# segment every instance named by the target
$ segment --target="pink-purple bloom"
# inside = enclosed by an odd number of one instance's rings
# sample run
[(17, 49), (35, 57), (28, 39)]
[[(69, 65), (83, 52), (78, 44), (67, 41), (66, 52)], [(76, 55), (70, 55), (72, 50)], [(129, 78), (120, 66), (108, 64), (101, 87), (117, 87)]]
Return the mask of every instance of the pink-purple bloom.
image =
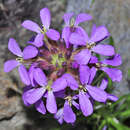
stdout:
[[(26, 86), (23, 91), (22, 97), (24, 104), (28, 107), (34, 105), (37, 111), (43, 114), (49, 113), (54, 114), (54, 118), (57, 119), (60, 124), (64, 122), (73, 124), (76, 120), (76, 115), (77, 111), (81, 111), (85, 117), (89, 116), (93, 113), (95, 108), (94, 105), (95, 101), (106, 104), (108, 100), (115, 101), (119, 100), (115, 95), (109, 94), (106, 90), (108, 82), (107, 76), (101, 80), (100, 79), (100, 84), (92, 85), (96, 78), (99, 70), (105, 72), (112, 81), (120, 81), (122, 78), (122, 72), (115, 67), (121, 65), (122, 61), (120, 55), (115, 53), (114, 47), (110, 45), (100, 43), (106, 38), (110, 36), (109, 32), (105, 26), (101, 26), (97, 27), (94, 23), (91, 33), (91, 36), (89, 37), (85, 30), (78, 25), (82, 22), (88, 21), (92, 19), (91, 15), (84, 13), (80, 13), (73, 21), (73, 13), (68, 13), (63, 16), (66, 25), (65, 26), (62, 31), (62, 38), (60, 39), (60, 33), (53, 29), (50, 29), (50, 25), (51, 17), (50, 12), (48, 8), (44, 8), (40, 10), (40, 16), (42, 24), (42, 27), (30, 20), (25, 20), (22, 24), (23, 27), (27, 29), (37, 33), (28, 43), (32, 45), (26, 45), (22, 52), (16, 41), (12, 38), (9, 39), (8, 48), (18, 58), (6, 61), (4, 65), (4, 71), (9, 72), (17, 67), (22, 81)], [(96, 53), (105, 56), (104, 60), (99, 61), (95, 55)], [(62, 99), (57, 102), (57, 99)], [(59, 40), (58, 42), (55, 41)]]
[(65, 27), (63, 29), (62, 34), (62, 38), (64, 39), (67, 49), (70, 45), (70, 43), (69, 39), (72, 33), (81, 34), (79, 35), (84, 36), (85, 34), (85, 32), (83, 28), (79, 26), (78, 25), (82, 22), (88, 21), (92, 19), (92, 16), (88, 14), (84, 13), (79, 13), (81, 14), (77, 15), (76, 19), (74, 20), (75, 19), (71, 17), (75, 14), (71, 13), (67, 13), (65, 14), (64, 14), (63, 18), (65, 23)]
[(41, 47), (44, 43), (45, 36), (49, 37), (51, 40), (59, 40), (60, 36), (59, 32), (53, 29), (50, 29), (51, 16), (50, 12), (48, 8), (44, 8), (40, 10), (40, 16), (42, 24), (42, 27), (41, 27), (36, 23), (30, 20), (25, 20), (22, 24), (23, 27), (27, 29), (37, 33), (37, 34), (34, 41), (31, 43), (38, 47)]

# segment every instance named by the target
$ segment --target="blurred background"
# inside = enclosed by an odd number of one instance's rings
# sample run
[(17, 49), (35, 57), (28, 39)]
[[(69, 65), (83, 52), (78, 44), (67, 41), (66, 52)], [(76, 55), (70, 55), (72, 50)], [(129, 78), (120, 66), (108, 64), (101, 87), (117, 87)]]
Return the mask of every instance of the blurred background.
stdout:
[[(121, 55), (123, 60), (123, 64), (119, 67), (123, 73), (123, 80), (119, 83), (114, 83), (114, 88), (113, 93), (118, 96), (122, 96), (130, 93), (130, 0), (70, 0), (0, 0), (0, 130), (63, 130), (61, 129), (70, 130), (75, 129), (80, 130), (78, 129), (89, 130), (93, 128), (89, 126), (84, 122), (77, 123), (73, 126), (69, 125), (62, 125), (62, 127), (54, 120), (52, 116), (46, 116), (44, 117), (36, 111), (33, 107), (29, 108), (24, 107), (23, 103), (21, 100), (21, 96), (22, 88), (24, 87), (20, 80), (18, 75), (17, 70), (13, 70), (11, 73), (7, 74), (3, 72), (3, 63), (8, 59), (13, 58), (7, 47), (9, 38), (12, 37), (16, 39), (19, 44), (23, 47), (27, 44), (25, 42), (29, 40), (33, 33), (22, 28), (21, 24), (24, 20), (29, 19), (40, 23), (39, 12), (41, 8), (48, 7), (51, 11), (52, 17), (52, 21), (51, 26), (56, 29), (60, 31), (63, 25), (64, 25), (62, 17), (64, 13), (69, 12), (73, 12), (76, 14), (83, 12), (90, 13), (93, 17), (93, 21), (89, 23), (82, 24), (83, 27), (89, 32), (93, 22), (99, 25), (105, 25), (108, 29), (112, 36), (113, 37), (116, 50)], [(126, 122), (129, 124), (130, 120)], [(122, 128), (121, 130), (126, 130)], [(119, 129), (118, 127), (115, 129)], [(130, 109), (129, 114), (130, 116)]]

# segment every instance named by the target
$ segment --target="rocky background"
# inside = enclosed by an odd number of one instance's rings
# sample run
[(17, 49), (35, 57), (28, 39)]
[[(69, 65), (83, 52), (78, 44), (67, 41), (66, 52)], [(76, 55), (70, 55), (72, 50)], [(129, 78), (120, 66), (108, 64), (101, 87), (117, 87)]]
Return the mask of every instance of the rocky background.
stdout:
[[(23, 84), (19, 81), (19, 77), (16, 70), (15, 70), (8, 74), (3, 73), (3, 65), (4, 61), (13, 57), (7, 48), (8, 40), (10, 37), (14, 37), (23, 48), (26, 44), (26, 41), (32, 36), (32, 32), (26, 30), (21, 27), (21, 22), (26, 19), (30, 19), (40, 23), (39, 13), (40, 9), (44, 7), (48, 7), (51, 11), (52, 15), (52, 24), (54, 28), (60, 31), (63, 24), (62, 15), (63, 17), (64, 12), (75, 12), (75, 14), (82, 12), (90, 13), (94, 17), (93, 21), (98, 25), (104, 25), (108, 28), (114, 39), (116, 48), (118, 53), (122, 55), (123, 63), (120, 67), (123, 73), (123, 80), (119, 83), (114, 84), (115, 88), (114, 93), (119, 96), (130, 92), (130, 78), (127, 77), (127, 72), (130, 67), (130, 54), (129, 56), (130, 48), (130, 0), (97, 0), (93, 3), (94, 0), (0, 0), (0, 130), (60, 130), (60, 126), (52, 117), (48, 116), (44, 117), (37, 112), (33, 108), (28, 108), (24, 107), (23, 103), (21, 100), (21, 95)], [(87, 130), (87, 127), (82, 125), (82, 126), (77, 125), (67, 129), (80, 129)], [(88, 32), (91, 29), (87, 27), (88, 23), (82, 24)], [(92, 25), (91, 23), (88, 25)]]

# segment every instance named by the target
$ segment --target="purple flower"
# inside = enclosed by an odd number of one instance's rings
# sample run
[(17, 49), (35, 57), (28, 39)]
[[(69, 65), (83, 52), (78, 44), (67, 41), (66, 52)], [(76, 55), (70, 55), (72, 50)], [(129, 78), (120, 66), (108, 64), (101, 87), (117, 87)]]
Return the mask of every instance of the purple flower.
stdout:
[(38, 53), (38, 51), (34, 46), (28, 45), (28, 46), (24, 48), (23, 53), (21, 50), (19, 46), (16, 41), (12, 38), (10, 38), (9, 41), (8, 45), (8, 49), (15, 55), (19, 57), (15, 59), (17, 60), (14, 60), (14, 59), (6, 61), (4, 65), (4, 70), (5, 72), (9, 72), (13, 69), (17, 67), (18, 67), (18, 69), (22, 82), (26, 84), (26, 85), (30, 85), (30, 81), (27, 70), (26, 69), (23, 64), (24, 64), (24, 60), (26, 60), (36, 57)]
[(65, 41), (66, 47), (69, 48), (70, 43), (69, 39), (71, 34), (74, 32), (80, 34), (82, 36), (86, 37), (86, 34), (83, 28), (78, 26), (78, 24), (80, 24), (82, 22), (87, 21), (92, 19), (92, 16), (88, 14), (84, 13), (81, 13), (78, 15), (77, 16), (74, 23), (74, 21), (71, 21), (75, 19), (71, 19), (74, 14), (72, 13), (67, 13), (65, 14), (64, 14), (63, 18), (65, 22), (66, 25), (65, 26), (62, 32), (62, 37)]
[(42, 24), (43, 29), (42, 29), (34, 22), (30, 20), (25, 20), (22, 24), (23, 27), (27, 29), (37, 33), (37, 36), (36, 36), (34, 41), (35, 42), (31, 43), (38, 47), (41, 47), (43, 44), (43, 40), (44, 40), (46, 36), (53, 40), (58, 40), (60, 37), (59, 31), (58, 33), (56, 30), (48, 28), (50, 27), (51, 17), (51, 15), (49, 10), (48, 8), (44, 8), (40, 10), (40, 16)]
[(93, 52), (106, 56), (111, 56), (115, 54), (115, 52), (113, 46), (109, 45), (97, 44), (96, 43), (103, 40), (105, 38), (109, 36), (109, 34), (106, 28), (107, 27), (101, 26), (97, 27), (93, 27), (91, 36), (89, 39), (87, 34), (83, 36), (80, 35), (76, 33), (72, 33), (72, 35), (71, 35), (69, 40), (71, 44), (76, 45), (86, 46), (86, 49), (81, 50), (79, 53), (74, 56), (74, 60), (77, 61), (78, 64), (85, 65), (88, 63), (91, 57), (91, 52)]
[(118, 81), (119, 82), (122, 78), (122, 72), (116, 68), (109, 68), (108, 65), (113, 66), (117, 66), (121, 65), (122, 62), (121, 57), (119, 54), (117, 54), (111, 59), (106, 59), (102, 61), (99, 62), (96, 57), (93, 56), (89, 63), (96, 64), (98, 70), (99, 69), (103, 71), (108, 74), (108, 75), (112, 80), (113, 81)]
[(88, 66), (82, 66), (84, 65), (80, 66), (79, 70), (80, 80), (82, 85), (79, 86), (79, 102), (81, 110), (84, 115), (84, 116), (88, 116), (92, 114), (93, 110), (93, 107), (91, 102), (90, 97), (94, 100), (98, 101), (99, 102), (106, 102), (107, 99), (114, 101), (118, 100), (117, 99), (117, 97), (113, 95), (111, 95), (105, 92), (104, 90), (106, 89), (108, 81), (104, 79), (101, 84), (100, 87), (94, 86), (91, 85), (92, 82), (96, 73), (96, 70), (93, 66), (90, 70)]
[(45, 75), (41, 69), (40, 68), (36, 68), (34, 71), (34, 78), (37, 83), (41, 86), (40, 88), (38, 87), (32, 88), (24, 93), (24, 101), (25, 99), (27, 103), (30, 104), (34, 104), (38, 101), (42, 99), (42, 98), (45, 93), (46, 92), (47, 92), (47, 96), (46, 105), (47, 110), (51, 113), (56, 113), (57, 111), (57, 107), (55, 97), (52, 89), (51, 88), (50, 84), (49, 86), (49, 81), (47, 84), (47, 79)]
[(63, 122), (63, 120), (68, 123), (74, 123), (76, 119), (76, 116), (71, 107), (73, 105), (75, 107), (77, 107), (75, 108), (79, 110), (79, 104), (74, 100), (78, 98), (74, 96), (75, 97), (68, 96), (68, 98), (67, 96), (64, 104), (64, 107), (59, 109), (55, 115), (54, 117), (55, 117), (61, 125)]
[[(34, 104), (37, 111), (43, 114), (47, 113), (46, 112), (46, 109), (42, 100), (40, 99)], [(28, 103), (26, 99), (26, 94), (24, 94), (32, 88), (31, 86), (26, 86), (24, 89), (24, 91), (22, 97), (23, 100), (25, 105), (28, 106), (32, 105)]]

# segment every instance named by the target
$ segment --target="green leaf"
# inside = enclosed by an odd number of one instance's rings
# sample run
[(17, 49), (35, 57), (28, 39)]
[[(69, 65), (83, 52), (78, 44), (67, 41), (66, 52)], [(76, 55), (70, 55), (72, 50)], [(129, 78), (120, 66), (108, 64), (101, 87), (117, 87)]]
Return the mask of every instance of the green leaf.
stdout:
[(118, 130), (130, 130), (130, 128), (129, 128), (126, 126), (122, 124), (115, 118), (108, 118), (107, 120), (109, 124), (110, 124), (116, 128)]
[(120, 114), (120, 116), (121, 116), (125, 117), (123, 118), (130, 117), (130, 109), (129, 109), (125, 111)]

